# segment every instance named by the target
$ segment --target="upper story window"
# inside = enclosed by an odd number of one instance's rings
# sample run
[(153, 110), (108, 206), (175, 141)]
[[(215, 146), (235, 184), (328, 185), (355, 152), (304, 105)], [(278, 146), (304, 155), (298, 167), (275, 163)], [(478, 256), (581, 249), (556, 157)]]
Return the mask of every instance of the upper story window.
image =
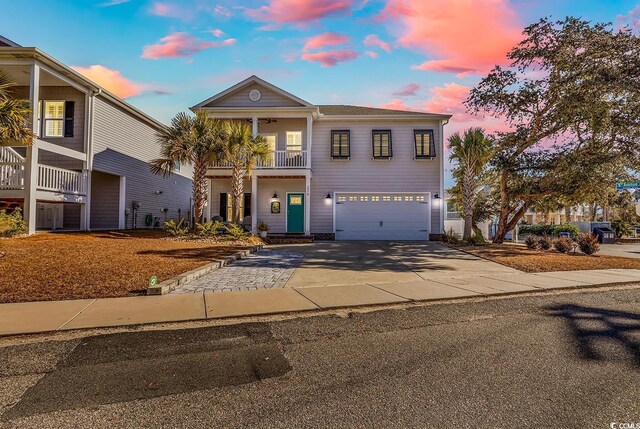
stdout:
[(414, 130), (415, 152), (415, 159), (424, 159), (433, 158), (436, 156), (435, 151), (434, 133), (433, 130)]
[(173, 164), (173, 171), (176, 172), (180, 172), (181, 166), (181, 165), (180, 161), (174, 161)]
[(302, 151), (302, 131), (286, 131), (286, 151)]
[(392, 147), (391, 130), (372, 130), (373, 159), (392, 158)]
[(43, 116), (43, 133), (44, 137), (64, 137), (64, 121), (65, 117), (64, 113), (65, 109), (65, 101), (44, 101)]
[(331, 130), (331, 157), (337, 159), (348, 159), (350, 156), (350, 130)]

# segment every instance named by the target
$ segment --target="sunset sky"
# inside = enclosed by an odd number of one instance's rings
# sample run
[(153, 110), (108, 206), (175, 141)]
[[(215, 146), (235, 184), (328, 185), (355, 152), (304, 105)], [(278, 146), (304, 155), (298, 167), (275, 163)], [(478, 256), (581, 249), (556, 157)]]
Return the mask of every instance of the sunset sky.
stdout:
[(356, 104), (454, 114), (449, 132), (478, 123), (490, 129), (500, 125), (493, 121), (483, 121), (465, 114), (461, 104), (471, 87), (495, 64), (504, 63), (506, 51), (521, 39), (521, 28), (545, 16), (561, 19), (570, 14), (594, 21), (609, 21), (617, 25), (636, 25), (640, 10), (636, 1), (536, 0), (511, 1), (503, 0), (174, 0), (151, 1), (146, 0), (18, 1), (0, 0), (0, 33), (24, 46), (36, 46), (96, 81), (156, 118), (166, 123), (175, 114), (254, 73), (310, 102), (318, 104)]

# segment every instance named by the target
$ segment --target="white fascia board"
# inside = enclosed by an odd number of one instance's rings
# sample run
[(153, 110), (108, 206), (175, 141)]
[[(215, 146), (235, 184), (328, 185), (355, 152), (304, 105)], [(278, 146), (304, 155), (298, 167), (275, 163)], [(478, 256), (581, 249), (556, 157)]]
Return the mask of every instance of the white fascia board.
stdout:
[(236, 118), (250, 118), (256, 116), (259, 118), (272, 118), (276, 117), (283, 118), (290, 118), (294, 117), (301, 118), (306, 118), (310, 116), (317, 116), (318, 107), (278, 107), (257, 109), (255, 108), (216, 108), (204, 107), (202, 108), (192, 108), (193, 111), (206, 111), (216, 118), (227, 118), (231, 119)]
[(402, 114), (398, 115), (321, 115), (316, 119), (319, 121), (347, 121), (351, 120), (364, 121), (371, 120), (375, 121), (388, 120), (400, 121), (404, 120), (409, 121), (424, 120), (439, 121), (450, 118), (450, 115), (405, 115)]

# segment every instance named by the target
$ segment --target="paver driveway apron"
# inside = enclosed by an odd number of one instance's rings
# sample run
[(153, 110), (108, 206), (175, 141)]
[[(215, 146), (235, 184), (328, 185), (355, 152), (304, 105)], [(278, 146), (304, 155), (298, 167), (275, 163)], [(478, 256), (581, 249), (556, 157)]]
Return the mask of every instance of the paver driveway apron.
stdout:
[(214, 271), (198, 279), (181, 286), (171, 293), (176, 294), (204, 292), (227, 292), (245, 290), (254, 290), (284, 287), (291, 275), (302, 259), (302, 254), (283, 250), (263, 249), (248, 257), (237, 261), (229, 265)]

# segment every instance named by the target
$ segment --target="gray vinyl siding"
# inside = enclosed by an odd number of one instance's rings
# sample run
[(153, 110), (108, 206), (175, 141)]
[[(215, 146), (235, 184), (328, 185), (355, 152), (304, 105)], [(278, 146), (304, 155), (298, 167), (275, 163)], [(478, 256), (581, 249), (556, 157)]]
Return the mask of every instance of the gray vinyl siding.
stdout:
[[(168, 208), (166, 218), (177, 220), (179, 216), (186, 217), (190, 209), (190, 198), (192, 193), (191, 170), (188, 166), (181, 166), (181, 171), (166, 178), (150, 173), (148, 161), (160, 157), (160, 146), (157, 142), (156, 130), (148, 124), (126, 112), (102, 97), (96, 97), (95, 102), (93, 141), (93, 168), (97, 171), (126, 177), (125, 208), (131, 208), (133, 200), (141, 204), (137, 217), (137, 228), (145, 227), (144, 217), (149, 213), (163, 221), (165, 216), (161, 209)], [(131, 228), (133, 224), (133, 216), (128, 216), (126, 228)], [(92, 195), (92, 198), (99, 198), (99, 195)]]
[[(41, 86), (39, 92), (42, 105), (42, 109), (44, 109), (44, 101), (74, 101), (74, 128), (73, 137), (44, 137), (42, 130), (39, 139), (53, 144), (62, 146), (80, 152), (85, 152), (85, 94), (72, 87), (66, 86)], [(73, 170), (80, 170), (84, 167), (82, 161), (42, 150), (38, 153), (38, 162), (46, 165)], [(29, 88), (24, 86), (19, 88), (16, 94), (17, 97), (27, 99), (29, 98)], [(41, 119), (41, 127), (45, 125)], [(40, 117), (44, 113), (41, 110)]]
[[(254, 83), (243, 88), (241, 88), (212, 103), (206, 105), (205, 107), (254, 107), (258, 108), (267, 107), (300, 107), (302, 105), (294, 100), (279, 94), (258, 84)], [(249, 92), (254, 89), (258, 89), (262, 94), (261, 99), (256, 102), (249, 100)]]
[[(358, 122), (321, 120), (313, 123), (312, 153), (311, 157), (313, 176), (311, 183), (311, 233), (333, 232), (333, 206), (325, 204), (326, 193), (343, 192), (429, 192), (433, 195), (440, 192), (440, 167), (442, 154), (439, 142), (441, 138), (438, 122), (412, 122), (395, 120), (381, 121), (368, 121), (358, 120)], [(414, 160), (414, 129), (433, 129), (436, 146), (436, 158), (429, 160)], [(392, 134), (393, 157), (389, 160), (372, 160), (372, 129), (390, 129)], [(350, 160), (332, 160), (330, 156), (331, 129), (350, 130)], [(432, 198), (431, 217), (431, 233), (441, 233), (440, 218), (440, 207), (434, 204)]]
[(90, 224), (90, 229), (117, 229), (119, 225), (119, 204), (120, 182), (120, 177), (118, 176), (93, 171), (91, 182), (91, 195), (92, 193), (90, 212), (91, 217)]

